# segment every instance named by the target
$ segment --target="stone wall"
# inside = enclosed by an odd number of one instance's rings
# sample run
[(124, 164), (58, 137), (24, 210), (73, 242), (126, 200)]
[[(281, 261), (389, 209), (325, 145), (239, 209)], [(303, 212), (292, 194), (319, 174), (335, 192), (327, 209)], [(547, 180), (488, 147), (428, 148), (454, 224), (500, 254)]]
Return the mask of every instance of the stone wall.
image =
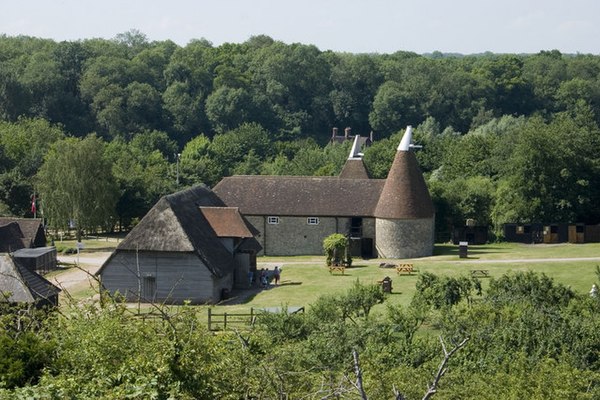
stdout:
[[(319, 255), (323, 254), (322, 244), (326, 237), (334, 233), (346, 234), (350, 230), (351, 218), (339, 217), (319, 217), (319, 225), (309, 225), (306, 217), (279, 216), (279, 224), (268, 224), (268, 216), (246, 216), (247, 220), (261, 233), (256, 238), (264, 249), (259, 255)], [(363, 237), (368, 237), (375, 240), (375, 220), (371, 218), (363, 218)]]
[(428, 219), (397, 220), (389, 219), (382, 219), (378, 218), (376, 221), (376, 247), (379, 258), (413, 258), (430, 256), (433, 254), (434, 236), (434, 218)]

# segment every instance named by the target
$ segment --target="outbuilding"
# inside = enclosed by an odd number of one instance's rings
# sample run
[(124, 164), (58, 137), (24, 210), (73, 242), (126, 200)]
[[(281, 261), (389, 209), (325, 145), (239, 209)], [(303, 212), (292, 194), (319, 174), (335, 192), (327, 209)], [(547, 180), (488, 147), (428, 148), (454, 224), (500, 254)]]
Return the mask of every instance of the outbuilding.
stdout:
[(128, 234), (98, 271), (104, 289), (113, 294), (119, 293), (128, 301), (182, 303), (187, 301), (193, 304), (217, 303), (235, 287), (242, 287), (247, 284), (248, 271), (256, 269), (256, 252), (262, 249), (254, 238), (255, 230), (234, 207), (227, 207), (207, 186), (201, 185), (161, 198), (133, 230)]
[(13, 304), (19, 304), (26, 303), (35, 305), (36, 307), (57, 306), (60, 289), (38, 274), (30, 270), (9, 254), (0, 254), (0, 302), (7, 302)]

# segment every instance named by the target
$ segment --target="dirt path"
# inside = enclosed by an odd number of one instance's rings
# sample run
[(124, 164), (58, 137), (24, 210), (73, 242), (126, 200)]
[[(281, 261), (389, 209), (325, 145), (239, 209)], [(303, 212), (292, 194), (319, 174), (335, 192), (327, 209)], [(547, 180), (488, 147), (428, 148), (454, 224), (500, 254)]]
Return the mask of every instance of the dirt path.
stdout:
[(71, 265), (78, 265), (78, 268), (74, 267), (65, 270), (49, 278), (50, 281), (60, 287), (68, 289), (88, 282), (90, 278), (88, 274), (95, 274), (106, 259), (110, 256), (111, 252), (94, 252), (92, 253), (84, 253), (77, 256), (73, 256), (59, 255), (58, 258), (59, 263)]
[[(70, 268), (55, 275), (49, 278), (50, 281), (60, 287), (67, 289), (77, 287), (83, 284), (88, 284), (90, 280), (89, 274), (95, 274), (108, 257), (110, 256), (111, 252), (91, 252), (73, 256), (60, 255), (58, 258), (59, 262), (74, 265), (78, 264), (79, 268)], [(542, 258), (520, 259), (501, 259), (495, 260), (471, 258), (467, 259), (443, 260), (436, 260), (435, 262), (457, 263), (486, 264), (507, 264), (534, 263), (588, 261), (600, 261), (600, 257), (581, 257), (579, 258)], [(267, 262), (258, 262), (258, 268), (267, 268), (272, 269), (276, 266), (313, 264), (325, 261), (321, 258), (315, 258), (315, 259), (303, 261), (288, 261), (282, 260), (278, 262), (271, 261)], [(386, 260), (377, 259), (371, 260), (359, 260), (360, 264), (374, 265), (378, 265)], [(396, 263), (400, 260), (387, 260), (391, 263)]]

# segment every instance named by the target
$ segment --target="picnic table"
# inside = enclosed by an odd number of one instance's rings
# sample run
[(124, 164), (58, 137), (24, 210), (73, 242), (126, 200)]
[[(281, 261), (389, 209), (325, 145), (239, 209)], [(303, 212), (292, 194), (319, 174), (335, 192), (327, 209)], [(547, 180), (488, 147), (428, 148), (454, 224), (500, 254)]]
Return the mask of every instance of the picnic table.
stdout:
[(341, 274), (344, 274), (345, 272), (346, 265), (343, 263), (334, 263), (329, 266), (329, 270), (330, 274), (333, 274), (335, 272), (341, 272)]
[(414, 272), (414, 268), (413, 264), (409, 263), (404, 263), (396, 266), (396, 270), (398, 274), (405, 273), (406, 273), (409, 275), (410, 275)]
[(475, 270), (471, 270), (471, 276), (474, 277), (489, 277), (489, 270), (481, 269), (477, 269)]

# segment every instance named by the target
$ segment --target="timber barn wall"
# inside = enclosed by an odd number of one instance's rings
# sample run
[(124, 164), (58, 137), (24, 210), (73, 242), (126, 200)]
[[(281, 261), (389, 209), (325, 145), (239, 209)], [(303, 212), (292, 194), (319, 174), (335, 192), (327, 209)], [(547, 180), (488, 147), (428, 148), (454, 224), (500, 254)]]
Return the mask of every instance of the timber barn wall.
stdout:
[[(155, 294), (154, 301), (180, 304), (187, 300), (194, 304), (210, 303), (219, 302), (223, 288), (231, 290), (232, 280), (232, 273), (220, 279), (214, 279), (210, 272), (196, 255), (192, 253), (148, 252), (140, 251), (136, 256), (135, 252), (122, 250), (117, 252), (105, 266), (102, 272), (102, 282), (105, 288), (112, 293), (118, 292), (126, 297), (127, 301), (137, 301), (140, 288), (144, 291), (144, 277), (154, 277), (156, 286)], [(139, 275), (142, 280), (137, 280), (139, 263)]]

